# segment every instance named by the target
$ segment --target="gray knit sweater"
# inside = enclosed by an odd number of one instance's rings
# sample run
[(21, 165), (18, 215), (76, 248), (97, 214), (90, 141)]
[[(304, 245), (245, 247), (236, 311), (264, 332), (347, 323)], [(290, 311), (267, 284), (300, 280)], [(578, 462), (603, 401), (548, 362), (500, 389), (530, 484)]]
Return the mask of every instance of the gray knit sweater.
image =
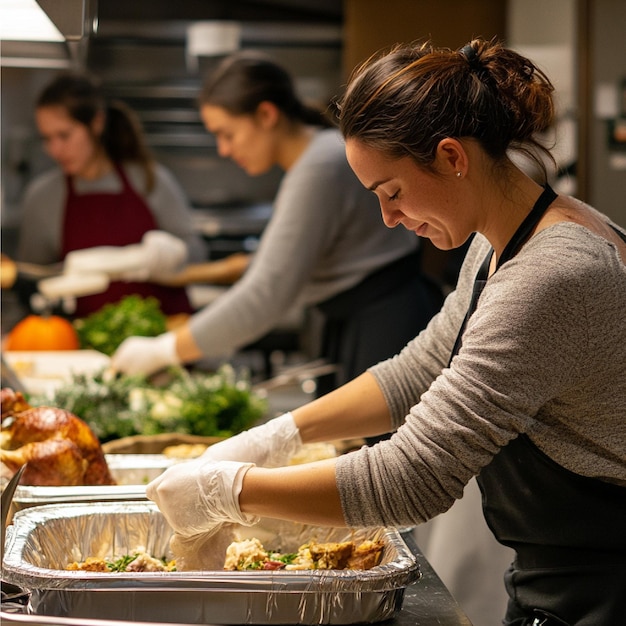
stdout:
[(216, 301), (192, 316), (190, 326), (194, 339), (206, 357), (221, 357), (260, 337), (278, 324), (292, 305), (307, 306), (321, 302), (355, 285), (372, 272), (418, 249), (418, 239), (404, 228), (389, 229), (382, 222), (377, 198), (360, 183), (347, 162), (344, 143), (338, 129), (325, 129), (318, 132), (303, 154), (283, 178), (274, 204), (272, 217), (263, 234), (259, 247), (249, 268), (241, 279)]
[(390, 440), (337, 459), (337, 481), (346, 521), (353, 526), (418, 524), (448, 509), (467, 483), (511, 440), (523, 432), (550, 458), (573, 472), (626, 486), (626, 269), (613, 245), (578, 224), (559, 223), (539, 232), (489, 279), (466, 329), (461, 349), (448, 368), (449, 356), (470, 300), (473, 280), (490, 245), (478, 234), (467, 253), (456, 290), (447, 299), (440, 314), (397, 356), (371, 368), (390, 406), (395, 434)]

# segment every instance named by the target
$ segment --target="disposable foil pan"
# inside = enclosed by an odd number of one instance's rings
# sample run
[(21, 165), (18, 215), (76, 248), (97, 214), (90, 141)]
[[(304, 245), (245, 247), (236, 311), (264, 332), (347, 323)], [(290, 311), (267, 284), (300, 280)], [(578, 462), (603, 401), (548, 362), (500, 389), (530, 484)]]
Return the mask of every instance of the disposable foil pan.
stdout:
[[(273, 550), (294, 551), (306, 541), (358, 541), (380, 536), (385, 544), (381, 564), (369, 570), (229, 571), (224, 570), (128, 573), (99, 573), (64, 570), (67, 564), (91, 556), (109, 558), (129, 553), (142, 545), (151, 555), (171, 557), (169, 546), (171, 530), (155, 504), (147, 502), (113, 502), (46, 505), (18, 511), (8, 531), (3, 566), (4, 579), (30, 591), (29, 614), (67, 617), (193, 624), (330, 624), (373, 623), (390, 618), (401, 608), (406, 587), (420, 577), (419, 565), (397, 530), (388, 528), (357, 530), (306, 526), (266, 519), (252, 527), (235, 527), (241, 538), (255, 536)], [(216, 562), (223, 563), (223, 554), (216, 554)]]
[(105, 457), (111, 474), (118, 485), (144, 485), (151, 481), (173, 464), (180, 461), (161, 454), (106, 454)]
[(117, 484), (100, 486), (36, 486), (22, 485), (18, 486), (15, 492), (12, 504), (12, 512), (26, 508), (40, 505), (92, 501), (120, 501), (139, 500), (145, 498), (145, 485), (179, 460), (169, 458), (161, 454), (107, 454), (105, 457), (112, 476)]

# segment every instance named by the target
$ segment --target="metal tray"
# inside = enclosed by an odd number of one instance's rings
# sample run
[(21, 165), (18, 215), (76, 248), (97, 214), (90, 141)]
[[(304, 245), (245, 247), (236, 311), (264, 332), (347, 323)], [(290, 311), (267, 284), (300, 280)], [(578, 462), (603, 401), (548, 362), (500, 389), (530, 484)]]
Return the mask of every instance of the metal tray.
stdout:
[[(236, 527), (242, 536), (256, 536), (274, 549), (293, 550), (308, 540), (326, 541), (361, 540), (380, 535), (385, 544), (381, 565), (369, 570), (256, 571), (246, 572), (215, 570), (205, 571), (123, 573), (108, 574), (63, 570), (68, 562), (92, 556), (109, 557), (125, 554), (142, 545), (151, 555), (172, 557), (168, 547), (172, 531), (152, 502), (105, 502), (39, 506), (18, 512), (8, 530), (3, 567), (4, 580), (31, 591), (28, 613), (50, 616), (193, 624), (334, 624), (371, 623), (390, 619), (401, 607), (406, 587), (420, 577), (419, 565), (396, 529), (367, 529), (355, 531), (335, 528), (320, 528), (265, 519), (253, 527)], [(215, 557), (223, 563), (224, 554)]]
[(161, 454), (106, 454), (106, 459), (113, 478), (117, 481), (118, 485), (96, 486), (37, 486), (21, 485), (16, 488), (12, 504), (12, 515), (16, 511), (35, 506), (64, 503), (94, 501), (124, 501), (145, 499), (145, 485), (179, 460), (169, 458)]
[(162, 454), (104, 454), (111, 473), (118, 485), (145, 485), (159, 475), (169, 467), (175, 463), (180, 462), (180, 459), (170, 458)]

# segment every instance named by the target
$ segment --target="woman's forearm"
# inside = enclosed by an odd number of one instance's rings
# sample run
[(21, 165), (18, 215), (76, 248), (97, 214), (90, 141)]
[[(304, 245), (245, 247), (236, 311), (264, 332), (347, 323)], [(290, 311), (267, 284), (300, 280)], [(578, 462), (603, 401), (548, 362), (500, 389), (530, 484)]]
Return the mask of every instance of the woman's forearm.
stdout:
[[(241, 510), (245, 513), (320, 525), (345, 526), (345, 521), (335, 477), (335, 458), (322, 461), (273, 469), (253, 467), (246, 473), (239, 499)], [(377, 435), (388, 432), (390, 425), (390, 415), (383, 395), (374, 377), (367, 372), (338, 389), (291, 412), (303, 442), (308, 443)]]
[(345, 522), (335, 478), (335, 460), (331, 459), (308, 464), (272, 469), (252, 467), (245, 475), (239, 499), (240, 509), (245, 513), (317, 525), (343, 527)]
[(197, 360), (203, 357), (203, 353), (198, 346), (192, 334), (189, 322), (188, 321), (174, 331), (176, 339), (175, 347), (177, 356), (181, 363), (186, 363)]
[(383, 394), (376, 380), (370, 373), (366, 372), (343, 386), (293, 411), (294, 420), (299, 429), (303, 443), (320, 442), (380, 435), (389, 432), (391, 420), (389, 411)]
[(246, 253), (236, 253), (223, 259), (202, 263), (190, 264), (183, 268), (180, 272), (159, 278), (157, 282), (169, 286), (186, 286), (188, 285), (201, 283), (220, 285), (231, 285), (239, 280), (248, 267), (250, 260), (250, 255)]

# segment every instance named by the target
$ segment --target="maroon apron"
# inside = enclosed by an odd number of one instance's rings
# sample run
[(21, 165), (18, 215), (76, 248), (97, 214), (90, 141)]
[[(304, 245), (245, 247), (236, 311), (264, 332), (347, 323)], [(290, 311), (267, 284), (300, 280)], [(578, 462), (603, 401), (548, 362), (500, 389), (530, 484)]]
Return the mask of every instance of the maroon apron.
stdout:
[[(158, 229), (155, 219), (145, 201), (131, 186), (122, 168), (116, 165), (116, 170), (122, 183), (122, 191), (118, 193), (99, 192), (76, 194), (72, 177), (67, 177), (67, 195), (62, 235), (62, 259), (71, 251), (101, 246), (122, 246), (140, 243), (143, 236), (148, 231)], [(105, 292), (93, 295), (77, 298), (75, 317), (83, 317), (101, 308), (104, 304), (117, 302), (125, 296), (134, 294), (144, 297), (152, 296), (159, 300), (163, 312), (168, 315), (179, 313), (191, 313), (192, 309), (184, 289), (163, 286), (151, 283), (139, 282), (112, 281)]]

